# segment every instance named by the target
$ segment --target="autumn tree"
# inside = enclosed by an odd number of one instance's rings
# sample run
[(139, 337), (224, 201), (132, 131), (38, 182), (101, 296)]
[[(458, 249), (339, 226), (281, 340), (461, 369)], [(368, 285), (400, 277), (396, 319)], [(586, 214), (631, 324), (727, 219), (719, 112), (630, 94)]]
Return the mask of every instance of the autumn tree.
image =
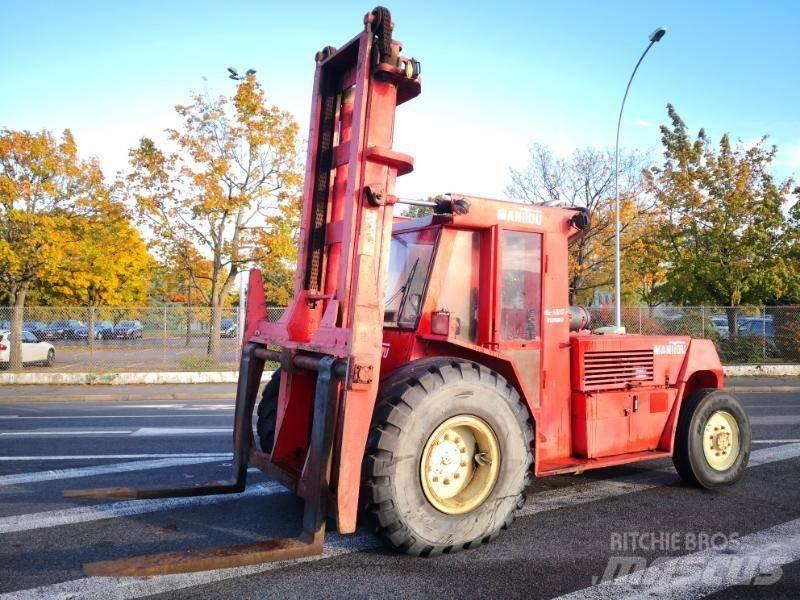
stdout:
[(793, 195), (791, 180), (776, 181), (769, 171), (777, 152), (776, 146), (766, 146), (766, 136), (753, 145), (733, 144), (728, 134), (723, 135), (716, 148), (702, 128), (693, 140), (687, 126), (671, 104), (667, 106), (671, 125), (661, 127), (664, 158), (664, 166), (651, 168), (646, 174), (646, 183), (666, 216), (655, 230), (667, 270), (660, 292), (663, 298), (676, 303), (721, 305), (726, 307), (729, 330), (734, 337), (738, 333), (737, 307), (742, 304), (758, 304), (779, 300), (792, 294), (796, 270), (788, 243), (797, 236), (796, 222), (789, 217), (797, 212), (797, 190)]
[[(159, 148), (152, 139), (145, 138), (129, 153), (132, 170), (126, 181), (129, 194), (141, 221), (151, 231), (155, 246), (160, 255), (167, 258), (191, 246), (211, 261), (210, 273), (200, 272), (187, 262), (188, 276), (198, 283), (197, 288), (211, 313), (208, 353), (212, 360), (219, 359), (221, 310), (232, 290), (239, 272), (251, 263), (281, 261), (286, 257), (271, 254), (272, 248), (283, 248), (281, 244), (263, 245), (263, 235), (281, 236), (286, 233), (281, 223), (299, 211), (301, 172), (298, 164), (297, 139), (298, 127), (291, 115), (268, 103), (262, 85), (251, 74), (238, 83), (233, 97), (212, 98), (205, 94), (195, 94), (189, 104), (175, 107), (182, 124), (176, 129), (166, 130), (171, 144), (169, 150)], [(208, 287), (198, 284), (203, 279)]]
[[(511, 168), (511, 181), (506, 190), (507, 196), (535, 204), (552, 203), (568, 207), (583, 207), (589, 212), (590, 225), (584, 236), (571, 245), (569, 260), (570, 303), (590, 302), (594, 290), (613, 286), (614, 235), (614, 153), (588, 148), (579, 149), (567, 158), (556, 158), (546, 145), (534, 144), (530, 150), (527, 164), (519, 169)], [(641, 156), (629, 152), (620, 158), (621, 242), (623, 256), (643, 244), (639, 238), (643, 217), (649, 209), (641, 192)], [(623, 283), (636, 280), (636, 273), (623, 271)]]
[(184, 306), (182, 319), (185, 330), (185, 342), (188, 347), (191, 343), (192, 333), (192, 325), (195, 321), (198, 311), (193, 307), (197, 304), (207, 303), (211, 290), (210, 282), (212, 278), (212, 261), (201, 254), (191, 242), (186, 240), (175, 246), (174, 250), (158, 268), (159, 277), (154, 290), (154, 299), (164, 303), (178, 303)]
[[(94, 332), (96, 309), (102, 306), (135, 306), (144, 304), (148, 298), (152, 268), (155, 262), (148, 252), (147, 247), (138, 230), (132, 225), (121, 204), (109, 202), (99, 207), (90, 215), (78, 215), (71, 217), (66, 225), (72, 242), (66, 246), (58, 269), (46, 274), (37, 281), (31, 290), (31, 296), (38, 304), (51, 305), (76, 305), (90, 308), (88, 315), (89, 332)], [(94, 345), (94, 336), (89, 334), (87, 343)]]
[(86, 161), (79, 159), (75, 141), (70, 131), (64, 131), (60, 138), (47, 131), (36, 132), (1, 129), (0, 134), (0, 284), (6, 291), (11, 309), (11, 368), (22, 367), (21, 335), (26, 298), (31, 286), (57, 272), (62, 266), (64, 257), (72, 252), (79, 239), (72, 235), (71, 219), (90, 216), (108, 201), (108, 192), (99, 166), (95, 160)]

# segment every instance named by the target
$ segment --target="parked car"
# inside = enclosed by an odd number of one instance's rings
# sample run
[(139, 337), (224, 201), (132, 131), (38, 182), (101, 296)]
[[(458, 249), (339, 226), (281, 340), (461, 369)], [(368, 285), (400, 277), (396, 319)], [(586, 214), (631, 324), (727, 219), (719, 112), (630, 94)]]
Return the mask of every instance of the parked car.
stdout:
[(47, 324), (41, 321), (29, 321), (23, 323), (23, 330), (32, 332), (37, 339), (37, 340), (41, 341), (43, 338), (42, 330), (44, 330), (47, 326)]
[(125, 320), (117, 323), (117, 324), (113, 329), (113, 337), (119, 339), (128, 339), (143, 338), (143, 326), (139, 320)]
[[(55, 362), (55, 350), (52, 344), (38, 340), (34, 334), (29, 331), (23, 331), (21, 334), (23, 364), (36, 364), (48, 366), (52, 366)], [(7, 368), (10, 363), (10, 348), (11, 344), (9, 331), (0, 331), (0, 367)]]
[(58, 320), (54, 321), (41, 330), (41, 339), (72, 339), (76, 336), (74, 334), (76, 329), (83, 327), (83, 323), (74, 319), (67, 320)]
[(11, 325), (9, 320), (4, 320), (0, 321), (0, 330), (10, 330)]
[(237, 333), (237, 326), (236, 322), (231, 319), (223, 318), (221, 321), (220, 338), (232, 338), (236, 337)]
[(758, 317), (754, 318), (749, 318), (744, 322), (739, 324), (739, 332), (741, 335), (764, 336), (769, 340), (774, 338), (775, 334), (775, 326), (770, 314), (765, 318)]
[[(713, 328), (714, 328), (722, 341), (729, 338), (729, 328), (727, 316), (723, 315), (711, 316), (710, 322)], [(750, 330), (750, 323), (756, 321), (760, 324), (764, 319), (761, 317), (755, 317), (739, 316), (737, 319), (737, 325), (739, 333), (744, 333)], [(772, 315), (766, 315), (766, 321), (772, 324)], [(762, 330), (758, 329), (758, 334)]]
[[(94, 326), (94, 338), (98, 340), (113, 338), (114, 333), (114, 327), (112, 323), (108, 321), (97, 321)], [(74, 330), (74, 337), (77, 339), (88, 339), (89, 335), (89, 325), (85, 325)]]

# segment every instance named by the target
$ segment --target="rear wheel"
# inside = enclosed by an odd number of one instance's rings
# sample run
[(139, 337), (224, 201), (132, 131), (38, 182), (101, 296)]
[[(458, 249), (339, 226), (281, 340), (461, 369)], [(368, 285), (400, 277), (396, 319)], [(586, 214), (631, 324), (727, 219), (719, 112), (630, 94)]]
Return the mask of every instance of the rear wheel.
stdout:
[(262, 397), (257, 410), (257, 432), (262, 452), (271, 453), (274, 445), (274, 437), (276, 425), (279, 390), (281, 374), (281, 369), (279, 368), (274, 371), (271, 379), (264, 387), (262, 393)]
[(49, 367), (53, 366), (55, 362), (55, 350), (51, 348), (51, 349), (48, 350), (47, 358), (45, 362), (45, 365)]
[(524, 504), (524, 489), (532, 459), (532, 425), (518, 393), (498, 374), (478, 364), (455, 359), (444, 358), (426, 362), (423, 371), (416, 370), (413, 377), (391, 377), (395, 381), (382, 390), (375, 413), (364, 465), (362, 503), (368, 519), (376, 531), (392, 546), (413, 555), (426, 556), (468, 548), (491, 541), (514, 520), (514, 512)]
[(748, 417), (737, 398), (730, 393), (715, 389), (702, 389), (694, 392), (684, 401), (681, 407), (676, 435), (673, 462), (679, 474), (688, 483), (709, 489), (731, 484), (741, 478), (748, 463), (751, 444), (751, 431)]

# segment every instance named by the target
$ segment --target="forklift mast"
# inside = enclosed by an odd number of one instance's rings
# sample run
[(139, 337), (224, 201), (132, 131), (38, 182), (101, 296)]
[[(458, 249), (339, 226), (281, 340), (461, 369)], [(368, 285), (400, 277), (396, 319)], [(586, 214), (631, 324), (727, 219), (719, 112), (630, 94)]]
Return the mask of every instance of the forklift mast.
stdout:
[[(308, 152), (294, 298), (276, 324), (265, 321), (261, 302), (249, 301), (244, 339), (255, 344), (280, 346), (282, 371), (275, 442), (270, 462), (301, 479), (307, 452), (306, 441), (316, 372), (295, 367), (297, 355), (331, 356), (345, 363), (334, 444), (339, 450), (332, 470), (340, 532), (355, 531), (361, 460), (376, 398), (381, 357), (385, 276), (388, 260), (396, 178), (413, 170), (413, 158), (392, 149), (396, 106), (420, 94), (419, 62), (401, 56), (402, 45), (392, 38), (393, 24), (388, 10), (379, 6), (365, 17), (365, 30), (338, 50), (328, 47), (317, 54), (310, 124)], [(253, 272), (250, 290), (262, 290), (259, 273)]]

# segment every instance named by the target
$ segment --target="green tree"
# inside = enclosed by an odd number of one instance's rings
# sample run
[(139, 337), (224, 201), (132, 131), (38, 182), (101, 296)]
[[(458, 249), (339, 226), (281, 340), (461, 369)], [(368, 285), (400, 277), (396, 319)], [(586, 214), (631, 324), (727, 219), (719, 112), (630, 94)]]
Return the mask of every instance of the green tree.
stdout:
[(788, 250), (796, 229), (788, 215), (797, 211), (796, 198), (792, 199), (792, 180), (776, 181), (768, 171), (778, 151), (775, 146), (765, 147), (766, 137), (751, 146), (733, 145), (726, 133), (715, 148), (702, 128), (693, 140), (686, 125), (672, 105), (667, 105), (671, 126), (661, 126), (665, 160), (662, 167), (653, 167), (646, 172), (646, 182), (665, 215), (651, 231), (663, 253), (666, 275), (659, 287), (660, 297), (675, 303), (725, 305), (731, 334), (737, 336), (737, 307), (742, 304), (759, 304), (776, 301), (791, 295), (796, 267)]

